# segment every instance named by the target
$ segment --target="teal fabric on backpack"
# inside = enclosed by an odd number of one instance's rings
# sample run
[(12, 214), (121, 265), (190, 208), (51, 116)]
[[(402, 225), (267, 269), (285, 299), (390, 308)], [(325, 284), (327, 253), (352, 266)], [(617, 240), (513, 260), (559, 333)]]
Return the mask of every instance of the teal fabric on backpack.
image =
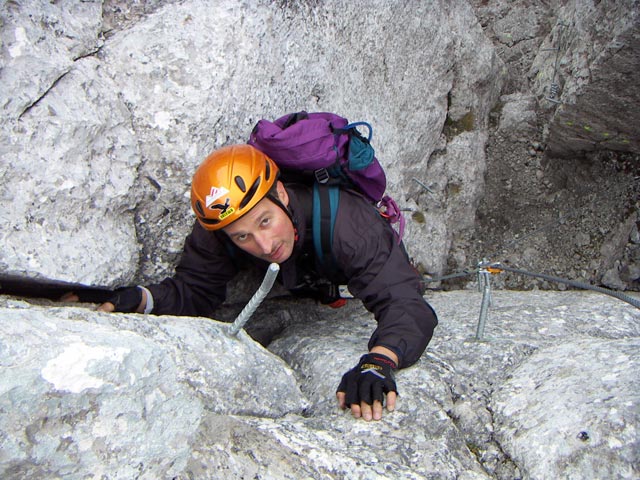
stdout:
[[(350, 134), (348, 150), (348, 166), (349, 170), (356, 171), (365, 169), (375, 160), (375, 152), (370, 143), (372, 135), (372, 127), (366, 122), (354, 122), (339, 130)], [(368, 130), (368, 137), (366, 138), (356, 129), (360, 126), (365, 126)]]
[(369, 143), (354, 135), (350, 138), (348, 157), (348, 163), (349, 169), (355, 171), (364, 169), (368, 167), (374, 159), (375, 153), (373, 148)]
[(339, 203), (340, 189), (337, 185), (330, 186), (314, 183), (313, 187), (312, 228), (314, 249), (323, 266), (329, 271), (337, 272), (337, 268), (335, 264), (335, 259), (332, 254), (332, 248), (335, 220)]

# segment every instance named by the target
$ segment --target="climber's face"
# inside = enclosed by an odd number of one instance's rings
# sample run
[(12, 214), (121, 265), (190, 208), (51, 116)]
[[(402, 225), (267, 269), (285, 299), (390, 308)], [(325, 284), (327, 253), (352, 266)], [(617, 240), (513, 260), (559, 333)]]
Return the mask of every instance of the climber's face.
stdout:
[[(235, 245), (252, 255), (271, 263), (284, 263), (292, 254), (295, 242), (295, 231), (291, 220), (284, 210), (277, 205), (266, 196), (259, 202), (246, 214), (223, 229)], [(288, 195), (282, 183), (278, 181), (277, 188), (278, 196), (282, 204), (287, 207), (289, 202)]]

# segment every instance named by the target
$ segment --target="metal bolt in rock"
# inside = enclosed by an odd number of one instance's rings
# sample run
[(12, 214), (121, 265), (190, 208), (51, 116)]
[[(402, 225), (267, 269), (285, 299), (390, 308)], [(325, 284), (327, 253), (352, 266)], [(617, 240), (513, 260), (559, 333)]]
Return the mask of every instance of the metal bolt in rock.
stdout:
[(235, 336), (246, 323), (267, 295), (271, 289), (278, 274), (280, 268), (278, 264), (274, 263), (271, 263), (268, 268), (262, 283), (256, 292), (231, 325), (228, 332), (231, 336)]
[(487, 314), (491, 301), (490, 271), (486, 268), (487, 263), (485, 258), (479, 266), (478, 275), (478, 288), (482, 291), (483, 295), (476, 333), (475, 340), (483, 340)]

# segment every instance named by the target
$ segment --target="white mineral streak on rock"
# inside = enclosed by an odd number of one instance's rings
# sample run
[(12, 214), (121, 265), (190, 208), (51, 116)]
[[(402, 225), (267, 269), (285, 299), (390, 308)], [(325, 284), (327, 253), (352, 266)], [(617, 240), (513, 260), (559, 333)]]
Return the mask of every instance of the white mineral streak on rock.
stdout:
[(84, 343), (74, 343), (67, 346), (63, 352), (56, 357), (48, 361), (46, 365), (42, 370), (42, 377), (54, 385), (56, 389), (75, 393), (79, 393), (86, 389), (102, 387), (104, 380), (91, 374), (87, 371), (92, 361), (105, 361), (121, 362), (129, 351), (128, 349), (115, 347), (90, 346)]

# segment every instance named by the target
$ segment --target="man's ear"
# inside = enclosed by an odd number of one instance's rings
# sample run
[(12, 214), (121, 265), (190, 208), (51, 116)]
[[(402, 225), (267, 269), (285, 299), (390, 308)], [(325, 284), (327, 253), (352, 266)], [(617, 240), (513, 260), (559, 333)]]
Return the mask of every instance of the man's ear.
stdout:
[(277, 191), (278, 197), (281, 203), (286, 207), (288, 207), (289, 203), (289, 199), (288, 194), (282, 182), (281, 181), (277, 181)]

